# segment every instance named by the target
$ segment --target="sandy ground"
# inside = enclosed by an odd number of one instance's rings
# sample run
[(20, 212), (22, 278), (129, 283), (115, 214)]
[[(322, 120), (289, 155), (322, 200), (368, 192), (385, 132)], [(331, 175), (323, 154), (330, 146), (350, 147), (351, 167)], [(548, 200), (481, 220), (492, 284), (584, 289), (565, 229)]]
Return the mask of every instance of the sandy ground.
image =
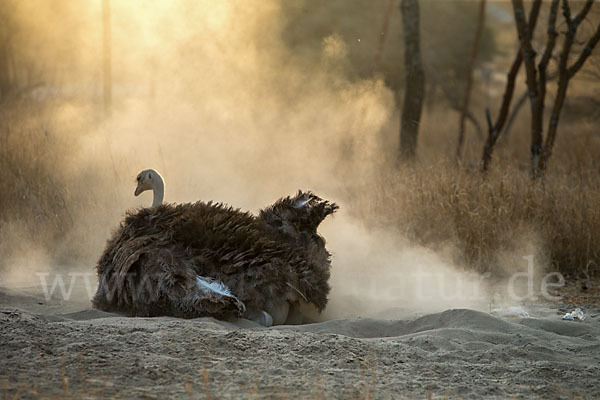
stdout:
[(572, 305), (532, 304), (524, 306), (531, 318), (523, 318), (508, 310), (502, 314), (460, 309), (396, 320), (358, 319), (336, 320), (294, 327), (262, 328), (248, 321), (223, 322), (208, 318), (192, 320), (168, 318), (128, 318), (91, 309), (88, 303), (47, 301), (33, 289), (0, 289), (0, 385), (3, 398), (258, 398), (532, 398), (600, 398), (600, 311), (593, 304), (582, 307), (587, 318), (582, 322), (561, 321), (561, 317)]

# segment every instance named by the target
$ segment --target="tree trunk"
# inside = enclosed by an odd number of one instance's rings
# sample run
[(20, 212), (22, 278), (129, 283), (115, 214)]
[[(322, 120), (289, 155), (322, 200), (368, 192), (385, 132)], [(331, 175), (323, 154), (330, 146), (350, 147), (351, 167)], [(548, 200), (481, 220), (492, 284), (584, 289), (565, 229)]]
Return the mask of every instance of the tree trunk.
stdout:
[(467, 68), (467, 76), (465, 92), (459, 123), (459, 133), (456, 154), (456, 158), (459, 162), (462, 158), (462, 154), (466, 127), (466, 121), (470, 99), (472, 83), (473, 81), (473, 71), (477, 55), (479, 44), (483, 29), (485, 17), (486, 0), (480, 0), (478, 16), (478, 20), (473, 43), (471, 54)]
[(419, 126), (421, 117), (424, 94), (425, 78), (421, 59), (420, 44), (419, 17), (419, 4), (418, 0), (402, 0), (401, 7), (403, 23), (404, 43), (405, 88), (401, 120), (399, 162), (409, 161), (415, 158)]
[(547, 168), (548, 161), (551, 155), (557, 132), (560, 114), (565, 100), (568, 86), (570, 79), (577, 73), (591, 53), (594, 48), (600, 40), (600, 24), (598, 24), (595, 33), (587, 42), (584, 48), (574, 63), (569, 68), (568, 63), (573, 43), (574, 44), (579, 26), (591, 9), (594, 0), (587, 0), (580, 12), (572, 19), (568, 0), (563, 0), (563, 13), (567, 26), (567, 30), (559, 60), (558, 75), (558, 87), (557, 92), (551, 113), (548, 131), (536, 171), (536, 176), (543, 176)]
[[(491, 118), (488, 118), (488, 137), (484, 145), (481, 166), (483, 172), (487, 171), (489, 167), (496, 142), (506, 122), (509, 112), (515, 86), (515, 80), (523, 61), (523, 54), (519, 48), (516, 55), (507, 77), (507, 81), (503, 97), (501, 108), (495, 124), (492, 125)], [(534, 0), (529, 14), (528, 23), (528, 28), (530, 32), (534, 32), (541, 5), (541, 0)]]
[(542, 117), (540, 107), (540, 100), (537, 73), (535, 62), (536, 54), (531, 42), (533, 31), (529, 29), (526, 19), (523, 2), (523, 0), (512, 0), (517, 30), (520, 42), (520, 48), (522, 53), (525, 66), (527, 88), (529, 93), (531, 113), (531, 125), (530, 168), (533, 175), (536, 170), (539, 157), (542, 151), (543, 138), (542, 123), (541, 125)]

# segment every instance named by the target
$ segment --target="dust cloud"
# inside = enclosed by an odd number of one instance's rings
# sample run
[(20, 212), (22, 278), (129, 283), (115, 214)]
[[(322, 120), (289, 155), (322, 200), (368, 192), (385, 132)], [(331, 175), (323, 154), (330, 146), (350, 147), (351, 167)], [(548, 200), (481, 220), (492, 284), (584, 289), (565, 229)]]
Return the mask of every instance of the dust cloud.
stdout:
[[(338, 214), (324, 222), (321, 231), (333, 255), (332, 296), (325, 317), (370, 316), (388, 317), (391, 311), (427, 310), (467, 306), (476, 308), (486, 304), (485, 277), (466, 273), (452, 262), (452, 246), (441, 252), (420, 247), (395, 232), (369, 228), (360, 220), (354, 196), (361, 196), (394, 156), (388, 142), (396, 133), (394, 94), (378, 79), (351, 79), (346, 75), (348, 42), (334, 33), (325, 37), (316, 64), (307, 66), (302, 53), (297, 54), (281, 40), (286, 21), (278, 0), (230, 1), (171, 1), (111, 0), (113, 87), (113, 107), (110, 117), (101, 116), (102, 32), (100, 2), (73, 2), (59, 23), (43, 14), (53, 9), (44, 2), (28, 2), (31, 21), (51, 32), (59, 48), (48, 47), (39, 57), (55, 57), (63, 52), (74, 67), (62, 66), (55, 89), (41, 89), (35, 93), (41, 99), (61, 98), (52, 119), (57, 134), (68, 136), (76, 150), (65, 155), (60, 169), (71, 186), (73, 224), (63, 242), (49, 252), (59, 253), (57, 269), (92, 271), (106, 239), (127, 209), (151, 204), (150, 194), (133, 197), (135, 175), (144, 168), (157, 168), (166, 180), (166, 202), (221, 201), (253, 212), (301, 188), (308, 189), (342, 206)], [(20, 282), (31, 272), (31, 284), (39, 283), (40, 260), (33, 260), (29, 269), (20, 264), (13, 272)]]

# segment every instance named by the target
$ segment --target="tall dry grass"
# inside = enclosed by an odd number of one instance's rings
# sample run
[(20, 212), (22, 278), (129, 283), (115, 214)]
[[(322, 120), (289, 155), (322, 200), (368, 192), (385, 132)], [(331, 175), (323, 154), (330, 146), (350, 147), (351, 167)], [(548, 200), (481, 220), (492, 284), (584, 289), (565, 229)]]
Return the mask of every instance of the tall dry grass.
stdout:
[(440, 250), (450, 249), (456, 263), (470, 267), (481, 273), (489, 271), (500, 275), (511, 270), (504, 255), (510, 254), (521, 257), (533, 251), (548, 270), (557, 270), (568, 275), (592, 276), (598, 274), (600, 261), (600, 210), (597, 205), (600, 198), (600, 176), (593, 170), (576, 170), (572, 173), (551, 174), (544, 182), (532, 182), (527, 172), (509, 165), (498, 166), (486, 176), (472, 168), (458, 167), (446, 160), (434, 164), (405, 167), (392, 177), (385, 178), (353, 209), (359, 209), (362, 217), (374, 224), (397, 230), (410, 239), (424, 246)]
[[(78, 123), (70, 119), (67, 123), (56, 116), (64, 112), (64, 104), (26, 100), (13, 100), (0, 103), (0, 271), (16, 259), (27, 259), (40, 261), (40, 257), (45, 261), (59, 260), (67, 263), (82, 254), (82, 248), (86, 246), (85, 239), (77, 229), (83, 225), (78, 220), (84, 211), (103, 206), (95, 201), (89, 171), (93, 169), (91, 164), (87, 166), (73, 166), (69, 160), (73, 159), (79, 149), (77, 138), (86, 132)], [(96, 123), (92, 118), (84, 122), (89, 130)]]
[(54, 133), (50, 125), (45, 123), (48, 110), (45, 106), (15, 102), (9, 104), (5, 102), (0, 109), (0, 250), (4, 262), (8, 254), (13, 254), (17, 251), (25, 251), (33, 243), (50, 243), (60, 240), (73, 224), (69, 209), (72, 200), (59, 166), (63, 157), (68, 153), (68, 145), (62, 142), (60, 137)]

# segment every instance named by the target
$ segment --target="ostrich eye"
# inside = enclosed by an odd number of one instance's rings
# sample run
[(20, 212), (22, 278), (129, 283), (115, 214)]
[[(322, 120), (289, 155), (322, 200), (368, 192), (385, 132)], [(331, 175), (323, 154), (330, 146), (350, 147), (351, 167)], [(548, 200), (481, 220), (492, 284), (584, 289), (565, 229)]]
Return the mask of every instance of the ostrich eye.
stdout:
[(151, 174), (148, 174), (148, 179), (151, 180)]

